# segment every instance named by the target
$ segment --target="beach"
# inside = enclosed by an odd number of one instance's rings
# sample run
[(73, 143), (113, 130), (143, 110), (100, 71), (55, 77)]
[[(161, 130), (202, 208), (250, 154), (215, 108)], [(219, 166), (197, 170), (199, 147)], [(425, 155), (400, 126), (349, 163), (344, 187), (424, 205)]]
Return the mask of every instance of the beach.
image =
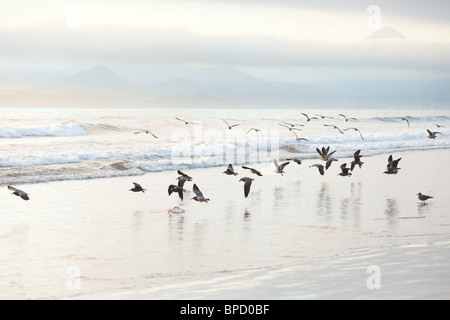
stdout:
[[(450, 294), (449, 269), (450, 227), (448, 187), (449, 174), (444, 165), (450, 160), (448, 148), (382, 150), (362, 158), (363, 165), (354, 169), (350, 177), (339, 176), (340, 164), (351, 162), (353, 152), (344, 151), (335, 153), (338, 159), (322, 176), (312, 164), (321, 162), (320, 158), (308, 156), (300, 165), (293, 162), (286, 166), (284, 175), (276, 174), (273, 162), (252, 164), (264, 174), (260, 177), (234, 165), (237, 176), (229, 176), (222, 173), (227, 166), (215, 166), (182, 170), (194, 179), (185, 184), (184, 202), (176, 194), (168, 195), (167, 187), (177, 182), (177, 170), (149, 172), (142, 175), (29, 183), (19, 186), (30, 194), (30, 202), (14, 196), (4, 187), (0, 201), (2, 224), (0, 228), (1, 254), (1, 299), (316, 299), (448, 299)], [(401, 159), (399, 172), (394, 175), (384, 174), (389, 154)], [(192, 200), (194, 182), (210, 201), (204, 204)], [(245, 176), (254, 178), (249, 196), (245, 199), (243, 183), (238, 180)], [(146, 189), (145, 193), (129, 192), (135, 181)], [(424, 204), (416, 197), (418, 192), (434, 196)], [(175, 214), (168, 211), (176, 206), (183, 210)]]

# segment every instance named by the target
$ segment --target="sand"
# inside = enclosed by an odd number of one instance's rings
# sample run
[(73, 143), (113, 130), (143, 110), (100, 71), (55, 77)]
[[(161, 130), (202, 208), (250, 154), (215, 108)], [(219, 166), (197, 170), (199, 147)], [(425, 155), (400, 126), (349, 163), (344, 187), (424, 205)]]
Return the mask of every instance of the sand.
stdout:
[[(402, 157), (398, 175), (383, 174), (390, 152), (363, 158), (364, 167), (355, 169), (351, 177), (338, 176), (340, 163), (351, 161), (348, 154), (338, 154), (338, 159), (323, 177), (311, 164), (321, 162), (312, 159), (304, 160), (301, 165), (289, 163), (283, 176), (275, 173), (273, 163), (251, 165), (263, 171), (264, 177), (257, 177), (235, 165), (238, 177), (222, 174), (226, 167), (186, 170), (195, 179), (184, 186), (190, 190), (194, 181), (211, 202), (199, 203), (191, 200), (192, 192), (185, 193), (185, 201), (180, 201), (176, 195), (167, 196), (167, 187), (176, 181), (177, 172), (157, 172), (134, 177), (49, 182), (17, 186), (29, 193), (31, 201), (24, 201), (11, 195), (5, 186), (0, 202), (2, 223), (0, 227), (0, 267), (1, 299), (321, 299), (448, 299), (450, 295), (450, 225), (448, 188), (449, 174), (445, 167), (450, 159), (450, 150), (395, 150), (394, 158)], [(244, 198), (243, 183), (238, 181), (243, 175), (255, 178), (248, 198)], [(146, 193), (133, 193), (129, 191), (134, 180), (147, 189)], [(416, 198), (418, 192), (434, 196), (424, 205)], [(171, 214), (167, 211), (177, 205), (185, 211), (179, 214)]]

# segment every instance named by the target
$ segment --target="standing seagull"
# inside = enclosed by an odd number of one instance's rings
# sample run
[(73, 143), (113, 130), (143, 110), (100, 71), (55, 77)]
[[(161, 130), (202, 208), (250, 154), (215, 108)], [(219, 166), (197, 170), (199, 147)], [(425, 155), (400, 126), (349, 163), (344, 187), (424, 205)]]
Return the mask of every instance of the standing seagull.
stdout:
[(289, 162), (286, 162), (280, 165), (279, 165), (277, 160), (275, 159), (274, 158), (274, 163), (276, 167), (276, 171), (274, 172), (279, 173), (280, 173), (282, 176), (284, 172), (283, 170), (285, 166), (289, 164)]
[(304, 115), (307, 119), (307, 123), (308, 122), (311, 120), (316, 119), (316, 120), (319, 118), (315, 117), (311, 117), (311, 119), (307, 114), (303, 113), (300, 114)]
[(333, 127), (338, 130), (341, 134), (344, 134), (344, 132), (342, 132), (342, 130), (336, 126), (334, 125), (323, 124), (325, 125), (323, 126), (329, 126)]
[(134, 133), (134, 134), (138, 134), (143, 132), (147, 134), (149, 134), (149, 133), (154, 137), (157, 139), (158, 139), (158, 137), (148, 130), (141, 130), (139, 131)]
[(229, 164), (227, 168), (223, 173), (227, 174), (228, 175), (233, 175), (235, 176), (239, 174), (235, 172), (233, 167), (232, 164)]
[(442, 134), (439, 132), (433, 132), (428, 129), (427, 128), (428, 135), (429, 133), (428, 138), (430, 139), (434, 139), (436, 138), (436, 134)]
[(190, 124), (197, 125), (198, 123), (188, 121), (181, 119), (177, 117), (174, 118), (182, 122), (184, 122), (186, 125)]
[(252, 182), (254, 179), (246, 177), (244, 177), (239, 180), (240, 181), (244, 181), (244, 192), (245, 198), (247, 198), (249, 193)]
[(11, 193), (17, 196), (19, 196), (24, 200), (29, 200), (29, 195), (25, 192), (21, 190), (11, 186), (6, 187), (13, 192)]
[(432, 196), (424, 195), (423, 194), (419, 192), (417, 195), (420, 201), (421, 200), (423, 205), (424, 203), (425, 205), (425, 201), (428, 199), (433, 198)]
[(339, 116), (342, 116), (346, 121), (347, 122), (350, 120), (357, 120), (357, 119), (352, 117), (348, 118), (343, 114), (339, 114)]
[(147, 189), (143, 189), (138, 183), (134, 182), (133, 183), (135, 187), (134, 187), (128, 191), (137, 192), (141, 192), (145, 193), (145, 190)]
[(247, 169), (249, 170), (254, 174), (259, 175), (257, 176), (262, 176), (262, 174), (257, 170), (256, 169), (245, 166), (242, 166), (243, 169)]
[(342, 172), (338, 174), (341, 176), (351, 176), (352, 174), (350, 171), (349, 173), (350, 169), (346, 167), (347, 164), (345, 163), (340, 166)]
[(354, 127), (350, 128), (343, 129), (345, 130), (343, 131), (349, 130), (353, 130), (358, 132), (362, 140), (364, 140), (364, 139), (359, 129), (358, 129)]
[(229, 130), (230, 130), (234, 127), (239, 125), (241, 124), (234, 124), (230, 126), (227, 121), (225, 121), (222, 117), (223, 122), (227, 125)]
[(193, 192), (197, 195), (191, 199), (200, 202), (208, 202), (210, 199), (204, 197), (202, 193), (199, 189), (197, 185), (195, 183), (193, 186)]
[(410, 127), (410, 123), (409, 123), (408, 119), (407, 119), (404, 117), (402, 117), (402, 120), (407, 122), (408, 126), (409, 127)]

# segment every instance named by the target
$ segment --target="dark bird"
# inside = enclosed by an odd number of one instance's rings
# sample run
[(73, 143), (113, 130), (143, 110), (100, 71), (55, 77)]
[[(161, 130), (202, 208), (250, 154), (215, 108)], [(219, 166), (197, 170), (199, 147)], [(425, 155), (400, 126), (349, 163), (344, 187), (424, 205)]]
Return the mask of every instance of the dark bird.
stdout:
[(423, 205), (424, 203), (425, 205), (425, 201), (428, 199), (433, 198), (432, 196), (425, 195), (419, 192), (417, 195), (419, 200), (421, 200)]
[(198, 125), (198, 123), (193, 122), (184, 120), (177, 117), (174, 118), (182, 122), (183, 122), (187, 125), (189, 124)]
[(183, 177), (187, 179), (187, 181), (192, 181), (192, 177), (191, 177), (188, 175), (179, 170), (177, 170), (177, 172), (180, 176), (180, 177), (176, 179), (179, 179)]
[(310, 166), (310, 168), (313, 167), (317, 167), (318, 169), (320, 174), (323, 175), (325, 174), (325, 169), (323, 165), (321, 164), (314, 164)]
[(143, 133), (150, 134), (157, 139), (159, 138), (151, 132), (147, 130), (142, 130), (134, 133), (135, 134)]
[(360, 169), (361, 168), (363, 163), (361, 160), (362, 155), (360, 155), (361, 150), (357, 150), (354, 154), (354, 159), (351, 163), (351, 170), (352, 172), (356, 165), (358, 165)]
[(197, 195), (191, 199), (200, 202), (207, 202), (211, 200), (209, 199), (204, 197), (202, 193), (199, 189), (197, 185), (195, 183), (193, 186), (193, 192)]
[(183, 192), (186, 192), (186, 190), (179, 186), (171, 184), (168, 188), (168, 192), (169, 196), (174, 192), (178, 193), (179, 196), (182, 201), (183, 199)]
[(398, 165), (399, 161), (403, 158), (401, 158), (394, 160), (393, 159), (392, 155), (390, 155), (388, 159), (388, 161), (387, 170), (383, 173), (390, 174), (396, 174), (399, 172), (397, 171), (401, 169), (402, 168), (398, 168)]
[(253, 174), (259, 175), (257, 176), (262, 176), (262, 174), (257, 170), (256, 169), (245, 166), (242, 166), (243, 170), (244, 169), (250, 170)]
[(231, 130), (233, 127), (240, 125), (241, 124), (237, 124), (229, 125), (228, 122), (223, 119), (222, 119), (224, 123), (229, 127), (227, 128)]
[(252, 131), (255, 131), (257, 133), (261, 133), (262, 135), (262, 131), (260, 129), (254, 128), (252, 128), (248, 130), (247, 133), (247, 134)]
[(137, 192), (142, 192), (144, 193), (146, 189), (143, 189), (138, 183), (134, 182), (133, 183), (135, 187), (134, 187), (128, 191)]
[(326, 162), (326, 164), (325, 169), (328, 170), (328, 169), (334, 161), (338, 161), (339, 160), (335, 158), (331, 158), (331, 156)]
[(317, 147), (316, 150), (322, 158), (320, 159), (324, 161), (328, 161), (332, 154), (333, 155), (336, 151), (336, 150), (330, 153), (329, 152), (330, 147), (329, 146), (325, 149), (323, 146), (321, 151)]
[(183, 188), (186, 181), (190, 181), (193, 179), (188, 179), (190, 178), (183, 176), (181, 176), (177, 178), (178, 180), (178, 187)]
[(29, 194), (21, 190), (11, 186), (8, 186), (7, 188), (12, 191), (13, 191), (12, 194), (18, 196), (24, 200), (29, 200)]
[(290, 131), (295, 130), (301, 131), (301, 129), (297, 128), (282, 124), (279, 123), (279, 125), (286, 128), (290, 130)]
[(298, 141), (303, 140), (308, 141), (308, 139), (302, 137), (298, 137), (298, 134), (297, 136), (296, 132), (293, 131), (293, 133), (294, 133), (296, 137), (296, 141)]
[(359, 134), (362, 140), (364, 140), (364, 139), (359, 129), (354, 127), (350, 128), (343, 129), (345, 130), (343, 131), (352, 130), (357, 131)]
[(348, 118), (343, 114), (339, 114), (339, 116), (342, 116), (346, 121), (347, 122), (350, 120), (357, 120), (357, 119), (352, 117)]
[(350, 168), (347, 168), (346, 163), (345, 163), (340, 166), (341, 170), (341, 173), (338, 174), (341, 176), (350, 176), (353, 174), (350, 172)]
[(239, 180), (240, 181), (244, 181), (244, 192), (245, 198), (247, 198), (249, 193), (252, 182), (254, 179), (246, 177), (244, 177)]
[(233, 175), (235, 176), (239, 174), (235, 172), (233, 167), (232, 164), (229, 164), (227, 168), (223, 173), (227, 174), (228, 175)]
[(325, 125), (323, 126), (329, 126), (333, 127), (338, 130), (341, 134), (344, 134), (344, 132), (342, 132), (342, 130), (336, 126), (334, 125), (323, 124)]
[(327, 118), (332, 119), (334, 118), (330, 116), (326, 116), (319, 114), (315, 114), (315, 115), (320, 117), (322, 119)]
[(301, 165), (302, 161), (301, 159), (297, 158), (290, 158), (285, 160), (290, 161), (292, 161), (298, 164), (299, 165)]
[(275, 173), (280, 173), (282, 176), (284, 172), (285, 173), (283, 170), (285, 166), (289, 164), (289, 162), (286, 162), (280, 165), (279, 165), (277, 160), (275, 159), (274, 158), (274, 163), (276, 167)]
[(439, 127), (444, 127), (444, 126), (439, 124), (435, 124), (436, 127), (441, 128)]
[(311, 117), (311, 119), (307, 114), (303, 113), (300, 114), (304, 115), (307, 119), (307, 123), (308, 122), (312, 120), (315, 119), (317, 120), (319, 118), (315, 117)]
[(284, 122), (283, 123), (291, 127), (300, 126), (305, 126), (302, 124), (295, 124), (287, 122), (282, 121)]
[(436, 138), (436, 134), (442, 134), (439, 132), (433, 132), (428, 129), (427, 130), (428, 134), (428, 138), (430, 139), (434, 139)]
[(410, 126), (410, 124), (408, 119), (404, 117), (402, 117), (402, 120), (407, 122), (408, 126), (409, 128)]

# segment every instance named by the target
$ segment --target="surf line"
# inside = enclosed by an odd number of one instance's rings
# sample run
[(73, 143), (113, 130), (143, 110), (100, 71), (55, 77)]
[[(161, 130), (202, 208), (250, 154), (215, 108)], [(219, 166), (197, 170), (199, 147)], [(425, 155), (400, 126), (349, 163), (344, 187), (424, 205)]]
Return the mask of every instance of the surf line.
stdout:
[(207, 315), (209, 319), (209, 317), (211, 317), (214, 311), (214, 307), (205, 307), (200, 306), (196, 307), (194, 306), (190, 306), (190, 304), (186, 305), (188, 306), (182, 307), (181, 306), (180, 314), (185, 315)]

